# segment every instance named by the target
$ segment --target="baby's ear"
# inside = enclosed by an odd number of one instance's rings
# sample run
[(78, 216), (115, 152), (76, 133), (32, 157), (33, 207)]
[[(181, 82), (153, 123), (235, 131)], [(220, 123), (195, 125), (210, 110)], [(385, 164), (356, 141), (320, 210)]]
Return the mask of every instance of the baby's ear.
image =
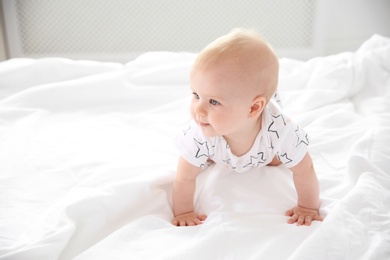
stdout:
[(257, 96), (252, 102), (252, 106), (251, 107), (249, 116), (252, 117), (256, 117), (260, 116), (262, 112), (265, 107), (266, 103), (266, 98), (261, 96)]

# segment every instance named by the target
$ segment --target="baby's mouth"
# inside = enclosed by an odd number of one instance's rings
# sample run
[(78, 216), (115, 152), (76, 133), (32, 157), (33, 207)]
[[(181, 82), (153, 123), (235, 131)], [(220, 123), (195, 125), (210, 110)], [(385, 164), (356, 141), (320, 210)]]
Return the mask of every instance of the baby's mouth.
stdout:
[(208, 126), (211, 124), (201, 121), (203, 120), (199, 117), (195, 118), (198, 120), (196, 120), (199, 126), (204, 127)]

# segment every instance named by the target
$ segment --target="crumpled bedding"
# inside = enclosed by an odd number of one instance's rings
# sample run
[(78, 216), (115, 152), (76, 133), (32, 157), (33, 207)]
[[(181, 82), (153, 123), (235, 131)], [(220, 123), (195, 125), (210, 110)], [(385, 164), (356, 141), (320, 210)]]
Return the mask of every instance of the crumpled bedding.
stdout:
[(195, 53), (146, 53), (125, 64), (55, 58), (35, 59), (12, 59), (0, 63), (0, 259), (265, 259), (390, 259), (390, 39), (379, 35), (373, 35), (356, 51), (301, 61), (281, 57), (279, 90), (285, 111), (304, 127), (311, 137), (310, 150), (321, 187), (321, 213), (326, 220), (307, 226), (288, 225), (285, 211), (297, 202), (291, 172), (283, 166), (253, 169), (246, 173), (236, 174), (216, 165), (209, 166), (198, 178), (195, 205), (197, 210), (209, 216), (202, 225), (192, 227), (175, 227), (171, 225), (172, 215), (171, 191), (178, 155), (172, 140), (189, 120), (188, 108), (190, 96), (188, 76)]

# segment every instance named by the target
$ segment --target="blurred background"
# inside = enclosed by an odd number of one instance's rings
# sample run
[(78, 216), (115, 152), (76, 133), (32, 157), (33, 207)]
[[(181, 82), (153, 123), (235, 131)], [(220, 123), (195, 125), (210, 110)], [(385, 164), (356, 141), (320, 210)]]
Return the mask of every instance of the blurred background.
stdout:
[(21, 57), (39, 58), (44, 57), (64, 57), (74, 59), (87, 59), (104, 61), (127, 62), (143, 53), (151, 51), (197, 52), (214, 39), (228, 32), (233, 28), (240, 27), (255, 28), (273, 47), (279, 56), (305, 60), (318, 56), (330, 55), (346, 51), (355, 51), (363, 42), (374, 34), (379, 34), (390, 37), (390, 0), (214, 0), (65, 0), (1, 0), (0, 13), (0, 60)]

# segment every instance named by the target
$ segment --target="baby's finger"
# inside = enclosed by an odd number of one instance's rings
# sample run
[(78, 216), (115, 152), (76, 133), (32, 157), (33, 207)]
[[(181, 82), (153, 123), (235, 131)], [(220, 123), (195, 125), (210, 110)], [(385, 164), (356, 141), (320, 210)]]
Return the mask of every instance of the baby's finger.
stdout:
[(285, 215), (288, 216), (292, 217), (293, 215), (294, 214), (292, 209), (290, 209), (286, 211)]
[(315, 215), (313, 218), (313, 220), (319, 221), (323, 221), (324, 219), (324, 218), (318, 215)]
[(195, 225), (199, 225), (202, 224), (202, 221), (198, 218), (194, 219), (193, 221)]
[(204, 214), (200, 214), (199, 216), (198, 214), (198, 219), (202, 221), (206, 220), (207, 218), (208, 217)]
[(293, 215), (292, 215), (290, 219), (288, 221), (289, 224), (293, 224), (293, 223), (297, 222), (298, 218), (298, 216), (299, 215), (295, 214)]
[(303, 225), (305, 221), (305, 217), (303, 216), (299, 216), (297, 221), (297, 225), (299, 226)]
[(310, 216), (306, 216), (304, 220), (304, 224), (307, 226), (310, 226), (312, 221), (312, 217)]
[(187, 220), (186, 223), (187, 226), (193, 226), (198, 225), (196, 223), (196, 219), (192, 220)]

